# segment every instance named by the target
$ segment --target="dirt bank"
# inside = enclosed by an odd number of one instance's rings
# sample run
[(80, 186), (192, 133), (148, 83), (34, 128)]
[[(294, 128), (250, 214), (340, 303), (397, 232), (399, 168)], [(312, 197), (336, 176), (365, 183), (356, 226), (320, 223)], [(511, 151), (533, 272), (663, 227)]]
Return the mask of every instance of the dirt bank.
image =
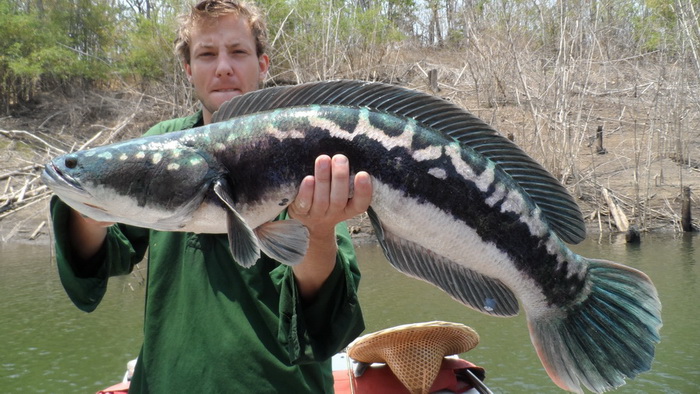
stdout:
[[(0, 118), (0, 242), (49, 242), (49, 231), (47, 209), (49, 194), (38, 178), (41, 165), (58, 154), (88, 146), (95, 146), (140, 135), (151, 125), (162, 119), (172, 117), (176, 111), (186, 111), (154, 97), (132, 92), (90, 92), (71, 97), (46, 94), (34, 102), (15, 108), (12, 115)], [(629, 121), (610, 121), (619, 117), (620, 108), (608, 108), (601, 102), (590, 106), (599, 109), (598, 124), (591, 124), (591, 131), (570, 151), (573, 164), (554, 170), (555, 175), (563, 179), (581, 207), (591, 232), (619, 232), (620, 218), (613, 218), (611, 207), (621, 213), (631, 225), (646, 231), (680, 231), (681, 193), (683, 186), (691, 186), (694, 218), (700, 217), (694, 190), (700, 183), (700, 132), (683, 138), (685, 157), (680, 159), (662, 149), (661, 145), (671, 143), (648, 133), (646, 128)], [(546, 151), (536, 145), (527, 129), (527, 111), (521, 106), (482, 107), (470, 97), (469, 91), (444, 86), (438, 94), (467, 108), (496, 127), (502, 133), (510, 136), (527, 151), (543, 163), (550, 161)], [(371, 227), (365, 215), (353, 220), (350, 225), (358, 243), (371, 240)], [(595, 129), (598, 125), (603, 126), (604, 150), (598, 152)], [(419, 79), (409, 87), (429, 91), (428, 86)], [(630, 101), (625, 108), (632, 113), (634, 101)], [(693, 226), (700, 228), (697, 218)]]

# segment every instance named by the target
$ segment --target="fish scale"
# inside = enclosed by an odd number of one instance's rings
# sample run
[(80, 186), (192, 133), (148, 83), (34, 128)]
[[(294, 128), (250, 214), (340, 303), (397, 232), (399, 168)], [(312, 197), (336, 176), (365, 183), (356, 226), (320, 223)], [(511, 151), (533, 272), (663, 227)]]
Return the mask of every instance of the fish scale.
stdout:
[(661, 324), (659, 298), (649, 278), (637, 270), (612, 262), (585, 258), (572, 252), (564, 242), (577, 242), (585, 238), (585, 224), (573, 199), (559, 182), (515, 145), (469, 113), (441, 99), (395, 86), (355, 81), (333, 81), (256, 91), (233, 99), (213, 115), (212, 125), (104, 146), (59, 157), (47, 165), (41, 178), (58, 196), (75, 209), (98, 220), (113, 221), (165, 231), (228, 233), (232, 257), (245, 268), (255, 264), (262, 252), (284, 264), (295, 265), (302, 260), (308, 245), (308, 230), (296, 220), (272, 221), (295, 197), (302, 179), (313, 172), (313, 162), (319, 154), (346, 154), (354, 172), (368, 171), (374, 189), (368, 214), (387, 259), (399, 271), (439, 287), (460, 302), (483, 313), (498, 316), (517, 315), (520, 301), (527, 317), (532, 342), (550, 378), (563, 389), (580, 392), (582, 384), (596, 393), (608, 390), (650, 368)]

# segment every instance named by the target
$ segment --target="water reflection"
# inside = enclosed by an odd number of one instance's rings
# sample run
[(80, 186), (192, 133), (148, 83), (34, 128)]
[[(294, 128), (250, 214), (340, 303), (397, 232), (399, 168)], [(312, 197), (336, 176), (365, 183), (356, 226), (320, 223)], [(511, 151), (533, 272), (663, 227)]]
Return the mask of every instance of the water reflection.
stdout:
[[(141, 341), (144, 288), (138, 285), (139, 277), (114, 278), (110, 283), (108, 292), (99, 308), (90, 315), (79, 311), (69, 301), (60, 284), (47, 245), (0, 245), (0, 297), (3, 301), (0, 323), (0, 386), (6, 392), (90, 393), (119, 381), (127, 361), (137, 356)], [(360, 295), (369, 332), (401, 324), (434, 320), (455, 321), (471, 326), (480, 334), (481, 344), (466, 355), (468, 359), (487, 368), (487, 384), (497, 393), (542, 392), (560, 392), (545, 373), (530, 342), (524, 315), (511, 318), (490, 317), (468, 309), (427, 283), (406, 277), (390, 267), (377, 245), (366, 245), (358, 248), (363, 276)], [(662, 340), (651, 372), (641, 375), (618, 391), (624, 393), (681, 393), (700, 392), (700, 368), (696, 365), (700, 356), (700, 343), (697, 339), (697, 324), (700, 313), (700, 288), (698, 281), (700, 253), (697, 246), (700, 235), (646, 235), (639, 246), (627, 246), (623, 237), (595, 236), (572, 249), (588, 257), (603, 258), (627, 264), (645, 271), (657, 286), (663, 306)]]
[(126, 361), (135, 357), (140, 349), (144, 291), (142, 287), (132, 285), (133, 291), (129, 286), (135, 277), (114, 278), (103, 303), (94, 313), (87, 314), (74, 307), (60, 285), (56, 271), (55, 263), (51, 260), (49, 247), (38, 245), (0, 245), (0, 299), (4, 300), (0, 318), (0, 387), (4, 392), (59, 393), (93, 393), (120, 380)]
[[(465, 356), (472, 361), (486, 367), (489, 386), (499, 393), (536, 392), (561, 392), (547, 376), (530, 342), (524, 314), (511, 318), (499, 318), (483, 315), (460, 305), (445, 294), (429, 285), (396, 273), (383, 258), (378, 246), (361, 247), (358, 252), (361, 256), (363, 277), (360, 294), (368, 330), (376, 330), (399, 324), (439, 319), (463, 323), (474, 328), (481, 336), (481, 344)], [(640, 245), (628, 245), (623, 236), (594, 236), (571, 249), (587, 257), (607, 259), (635, 267), (648, 274), (657, 287), (663, 305), (662, 316), (665, 324), (661, 331), (662, 341), (657, 348), (656, 358), (651, 371), (636, 378), (617, 391), (624, 393), (679, 393), (700, 392), (700, 369), (697, 365), (700, 349), (696, 334), (697, 319), (700, 314), (700, 289), (697, 284), (699, 254), (695, 245), (700, 239), (698, 235), (644, 235)]]

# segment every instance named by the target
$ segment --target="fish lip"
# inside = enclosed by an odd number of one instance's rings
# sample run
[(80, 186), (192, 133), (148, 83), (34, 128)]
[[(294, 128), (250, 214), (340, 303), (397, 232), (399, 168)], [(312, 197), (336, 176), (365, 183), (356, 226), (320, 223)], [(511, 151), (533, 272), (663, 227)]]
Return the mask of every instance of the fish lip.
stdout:
[(52, 161), (45, 166), (42, 176), (44, 183), (52, 183), (56, 184), (61, 187), (67, 187), (75, 190), (81, 193), (87, 193), (83, 187), (74, 178), (60, 170)]

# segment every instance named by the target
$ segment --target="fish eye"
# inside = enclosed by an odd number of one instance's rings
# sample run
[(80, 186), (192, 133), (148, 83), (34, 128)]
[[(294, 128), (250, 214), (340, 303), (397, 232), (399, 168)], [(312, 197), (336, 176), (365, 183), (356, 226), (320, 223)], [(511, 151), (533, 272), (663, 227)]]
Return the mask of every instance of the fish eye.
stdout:
[(73, 157), (67, 157), (65, 160), (65, 166), (70, 169), (72, 169), (76, 167), (77, 165), (77, 158)]

